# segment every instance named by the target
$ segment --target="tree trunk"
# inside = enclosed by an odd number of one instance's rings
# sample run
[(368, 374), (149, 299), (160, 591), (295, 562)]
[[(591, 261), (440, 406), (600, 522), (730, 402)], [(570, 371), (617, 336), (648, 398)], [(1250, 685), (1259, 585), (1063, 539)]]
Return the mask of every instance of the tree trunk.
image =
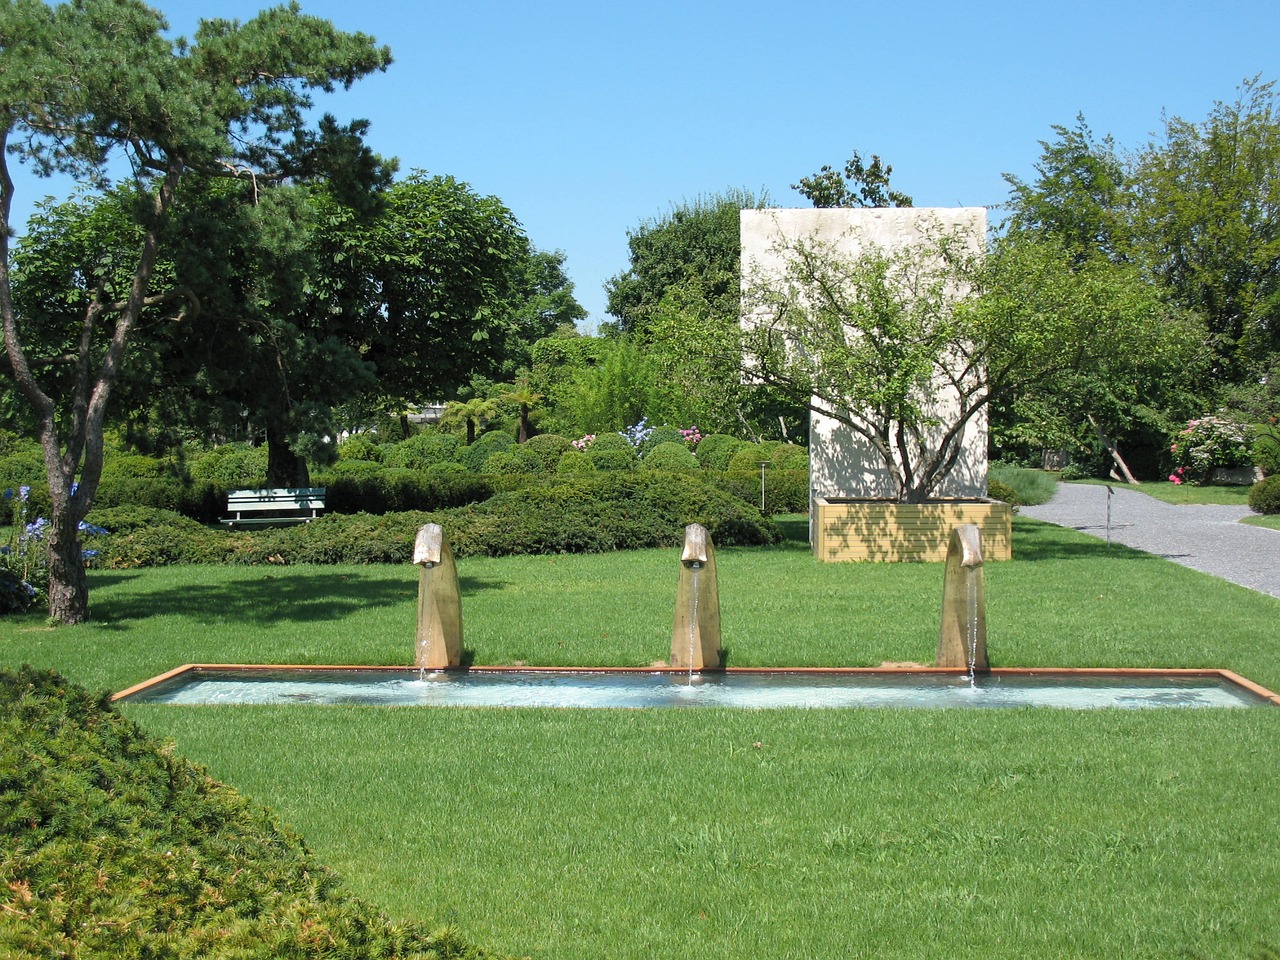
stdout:
[(49, 568), (49, 617), (52, 622), (62, 625), (76, 625), (88, 620), (88, 579), (83, 560), (77, 520), (69, 508), (65, 505), (62, 509), (54, 508), (47, 541), (47, 557)]
[(1104, 434), (1099, 424), (1093, 416), (1089, 415), (1088, 419), (1100, 441), (1104, 446), (1123, 475), (1124, 479), (1131, 485), (1138, 485), (1138, 481), (1133, 476), (1115, 444)]
[(530, 409), (527, 404), (521, 404), (519, 412), (519, 422), (517, 443), (523, 444), (528, 440), (529, 434), (529, 417)]
[(266, 430), (268, 450), (267, 486), (275, 488), (305, 488), (310, 486), (309, 470), (305, 459), (297, 455), (289, 446), (282, 429), (272, 424)]

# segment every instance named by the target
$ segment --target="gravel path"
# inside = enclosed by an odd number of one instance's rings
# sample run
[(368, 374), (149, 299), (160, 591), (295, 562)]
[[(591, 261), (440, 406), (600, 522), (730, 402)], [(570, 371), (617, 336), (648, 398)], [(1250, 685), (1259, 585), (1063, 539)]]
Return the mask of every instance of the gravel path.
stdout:
[[(1113, 541), (1280, 598), (1280, 531), (1242, 524), (1237, 521), (1251, 512), (1243, 506), (1195, 505), (1174, 506), (1117, 484), (1110, 502), (1110, 536)], [(1055, 496), (1045, 505), (1018, 508), (1021, 515), (1068, 527), (1105, 539), (1108, 535), (1108, 488), (1102, 485), (1059, 484)]]

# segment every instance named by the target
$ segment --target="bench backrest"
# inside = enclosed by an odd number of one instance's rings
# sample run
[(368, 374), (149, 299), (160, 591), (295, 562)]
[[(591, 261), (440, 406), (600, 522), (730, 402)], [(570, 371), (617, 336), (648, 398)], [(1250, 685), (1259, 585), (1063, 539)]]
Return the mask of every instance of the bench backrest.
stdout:
[(319, 510), (325, 507), (325, 488), (270, 488), (272, 489), (238, 490), (228, 492), (228, 510), (236, 511), (298, 509), (299, 510)]

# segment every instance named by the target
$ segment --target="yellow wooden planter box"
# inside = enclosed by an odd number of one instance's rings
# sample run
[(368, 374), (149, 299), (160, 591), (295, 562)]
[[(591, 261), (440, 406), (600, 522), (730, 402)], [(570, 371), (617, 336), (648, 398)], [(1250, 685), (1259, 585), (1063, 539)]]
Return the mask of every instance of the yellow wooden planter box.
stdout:
[(944, 562), (951, 529), (962, 524), (976, 524), (980, 530), (984, 561), (1012, 559), (1011, 534), (1012, 508), (1008, 503), (991, 500), (958, 500), (911, 504), (879, 500), (843, 500), (818, 498), (815, 502), (812, 536), (814, 555), (824, 561)]

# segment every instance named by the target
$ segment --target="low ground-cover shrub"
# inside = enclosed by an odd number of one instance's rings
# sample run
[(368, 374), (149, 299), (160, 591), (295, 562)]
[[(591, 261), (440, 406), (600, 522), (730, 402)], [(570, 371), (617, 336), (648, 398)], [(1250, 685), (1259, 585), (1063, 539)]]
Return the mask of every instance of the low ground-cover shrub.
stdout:
[(316, 860), (299, 837), (280, 825), (270, 813), (217, 782), (115, 712), (104, 694), (95, 696), (52, 673), (28, 669), (0, 671), (0, 857), (7, 886), (0, 897), (0, 955), (17, 959), (57, 956), (85, 958), (150, 957), (180, 959), (206, 957), (478, 958), (481, 954), (449, 932), (430, 933), (419, 923), (394, 923), (348, 893), (334, 874)]
[(1253, 512), (1266, 515), (1280, 514), (1280, 475), (1268, 477), (1254, 484), (1249, 493), (1248, 504)]

